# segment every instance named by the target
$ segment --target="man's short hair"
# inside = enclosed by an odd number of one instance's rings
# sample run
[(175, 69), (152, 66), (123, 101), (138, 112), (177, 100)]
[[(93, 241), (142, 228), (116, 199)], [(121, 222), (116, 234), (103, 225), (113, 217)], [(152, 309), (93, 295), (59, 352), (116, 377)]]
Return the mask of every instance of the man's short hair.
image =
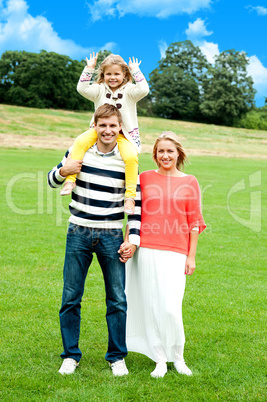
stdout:
[(94, 114), (94, 120), (95, 126), (97, 123), (99, 118), (107, 118), (113, 116), (117, 116), (119, 124), (123, 123), (122, 122), (122, 116), (120, 112), (115, 105), (105, 104), (99, 107), (98, 107)]

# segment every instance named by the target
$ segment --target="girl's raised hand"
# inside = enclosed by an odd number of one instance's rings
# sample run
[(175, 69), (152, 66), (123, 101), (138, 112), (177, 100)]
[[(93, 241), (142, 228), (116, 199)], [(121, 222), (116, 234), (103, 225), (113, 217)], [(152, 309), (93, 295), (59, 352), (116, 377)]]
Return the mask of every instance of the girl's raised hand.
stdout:
[(131, 57), (129, 57), (129, 68), (132, 70), (137, 67), (139, 67), (140, 63), (141, 65), (141, 60), (139, 63), (137, 57), (136, 60), (133, 56), (131, 61)]
[(90, 54), (90, 57), (89, 60), (86, 56), (87, 67), (90, 67), (88, 68), (94, 69), (96, 66), (98, 55), (98, 53), (95, 54), (93, 51), (93, 54)]

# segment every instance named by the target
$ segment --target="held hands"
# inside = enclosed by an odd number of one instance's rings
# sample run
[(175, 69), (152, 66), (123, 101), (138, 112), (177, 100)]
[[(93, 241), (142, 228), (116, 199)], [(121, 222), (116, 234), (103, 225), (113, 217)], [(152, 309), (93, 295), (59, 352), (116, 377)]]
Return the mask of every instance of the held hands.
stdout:
[(133, 56), (132, 59), (132, 61), (130, 57), (129, 56), (129, 66), (130, 70), (134, 70), (135, 68), (139, 67), (139, 65), (141, 64), (141, 60), (139, 63), (137, 57), (136, 60)]
[(131, 258), (132, 258), (135, 252), (137, 247), (127, 241), (126, 241), (122, 243), (118, 252), (120, 255), (119, 259), (120, 259), (121, 262), (126, 263), (130, 257)]
[(95, 69), (97, 61), (98, 55), (98, 54), (97, 52), (95, 56), (95, 54), (93, 51), (93, 54), (90, 54), (90, 58), (88, 59), (86, 56), (87, 67), (91, 69)]
[(188, 275), (192, 275), (194, 272), (196, 266), (195, 263), (195, 259), (194, 257), (190, 257), (188, 256), (186, 261), (185, 268), (185, 274)]
[(63, 177), (65, 177), (69, 175), (76, 174), (80, 173), (82, 166), (82, 160), (74, 160), (71, 158), (71, 154), (69, 154), (63, 167), (60, 168), (60, 175)]

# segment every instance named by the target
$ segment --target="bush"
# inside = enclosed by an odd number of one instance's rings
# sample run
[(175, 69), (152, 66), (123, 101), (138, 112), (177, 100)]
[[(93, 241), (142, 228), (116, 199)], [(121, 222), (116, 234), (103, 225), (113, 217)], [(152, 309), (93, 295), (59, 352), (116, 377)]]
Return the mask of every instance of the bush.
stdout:
[(265, 107), (259, 108), (253, 109), (253, 110), (249, 112), (239, 120), (238, 120), (234, 122), (234, 126), (237, 127), (251, 129), (263, 130), (267, 130), (267, 106), (263, 106)]

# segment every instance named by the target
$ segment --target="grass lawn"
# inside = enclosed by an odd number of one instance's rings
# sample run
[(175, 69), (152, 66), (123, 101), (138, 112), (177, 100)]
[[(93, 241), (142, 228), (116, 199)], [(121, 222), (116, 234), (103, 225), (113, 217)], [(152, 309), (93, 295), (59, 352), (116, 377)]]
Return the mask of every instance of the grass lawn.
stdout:
[[(172, 130), (179, 136), (186, 150), (190, 150), (191, 154), (217, 155), (226, 157), (267, 158), (267, 132), (260, 130), (253, 130), (187, 122), (158, 118), (138, 117), (141, 139), (144, 151), (150, 152), (152, 145), (160, 133), (165, 130)], [(6, 105), (0, 105), (0, 147), (3, 134), (5, 139), (9, 138), (9, 147), (14, 141), (14, 136), (21, 136), (25, 142), (30, 136), (31, 141), (38, 141), (38, 137), (43, 140), (42, 147), (46, 147), (50, 148), (51, 142), (58, 141), (57, 149), (62, 149), (61, 141), (66, 138), (70, 141), (68, 146), (72, 143), (72, 139), (88, 129), (92, 114), (91, 112), (76, 112), (63, 110), (43, 109), (38, 109)]]
[[(191, 157), (191, 163), (185, 172), (195, 174), (200, 183), (203, 196), (203, 212), (207, 225), (207, 230), (200, 235), (197, 258), (197, 268), (195, 274), (187, 279), (183, 310), (186, 339), (185, 358), (194, 375), (190, 377), (178, 375), (170, 363), (168, 372), (164, 379), (151, 379), (150, 374), (155, 364), (144, 356), (132, 353), (127, 356), (126, 361), (130, 374), (123, 378), (114, 378), (104, 359), (107, 345), (107, 332), (105, 320), (105, 296), (101, 271), (95, 260), (91, 266), (82, 305), (82, 320), (80, 344), (83, 354), (80, 366), (73, 376), (60, 376), (57, 372), (61, 363), (60, 354), (62, 350), (58, 316), (61, 299), (62, 283), (62, 274), (68, 214), (68, 197), (60, 197), (58, 191), (47, 188), (46, 173), (61, 159), (62, 153), (58, 151), (0, 149), (1, 187), (3, 191), (1, 206), (1, 247), (0, 362), (0, 400), (7, 401), (213, 401), (263, 401), (267, 399), (264, 371), (266, 367), (265, 339), (266, 331), (265, 296), (266, 292), (267, 196), (267, 161), (212, 157)], [(140, 159), (140, 170), (153, 168), (153, 163), (149, 154), (141, 154)]]

